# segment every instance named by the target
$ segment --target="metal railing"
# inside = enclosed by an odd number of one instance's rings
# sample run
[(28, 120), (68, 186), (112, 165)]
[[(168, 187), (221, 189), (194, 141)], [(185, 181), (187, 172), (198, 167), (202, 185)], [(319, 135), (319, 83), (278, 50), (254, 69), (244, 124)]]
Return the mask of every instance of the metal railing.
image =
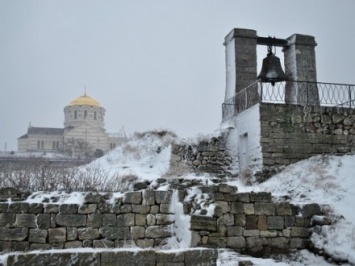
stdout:
[(242, 90), (234, 96), (227, 100), (222, 105), (222, 119), (225, 120), (236, 115), (242, 111), (245, 110), (259, 102), (268, 103), (291, 104), (325, 106), (337, 106), (347, 108), (355, 108), (355, 85), (349, 84), (341, 84), (318, 82), (296, 81), (278, 82), (273, 86), (269, 83), (264, 83), (258, 80)]

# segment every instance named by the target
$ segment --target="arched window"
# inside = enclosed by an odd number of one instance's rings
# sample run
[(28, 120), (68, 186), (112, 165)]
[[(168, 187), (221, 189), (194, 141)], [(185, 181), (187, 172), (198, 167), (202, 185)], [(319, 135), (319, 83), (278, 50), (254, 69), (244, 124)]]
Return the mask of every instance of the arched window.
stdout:
[(84, 113), (84, 119), (88, 118), (87, 117), (87, 110), (85, 110)]
[(74, 113), (74, 119), (77, 119), (77, 110), (75, 110)]
[(94, 120), (98, 119), (97, 118), (97, 115), (95, 110), (94, 112)]

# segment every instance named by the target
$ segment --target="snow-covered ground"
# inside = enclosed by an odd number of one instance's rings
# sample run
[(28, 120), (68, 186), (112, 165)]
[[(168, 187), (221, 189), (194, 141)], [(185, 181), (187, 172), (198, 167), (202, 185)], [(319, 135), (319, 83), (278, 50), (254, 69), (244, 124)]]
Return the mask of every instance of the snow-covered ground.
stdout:
[[(355, 265), (355, 159), (355, 155), (335, 156), (321, 155), (287, 166), (283, 171), (263, 183), (249, 186), (243, 184), (241, 180), (231, 180), (227, 183), (238, 187), (238, 191), (270, 191), (275, 199), (285, 200), (286, 194), (290, 202), (297, 204), (317, 203), (327, 205), (330, 213), (337, 217), (337, 221), (334, 225), (324, 226), (321, 233), (313, 236), (312, 240), (316, 247), (321, 248), (334, 257), (348, 261)], [(147, 180), (152, 183), (169, 169), (171, 146), (174, 137), (168, 134), (162, 137), (152, 134), (146, 135), (130, 139), (125, 143), (93, 163), (98, 164), (113, 175), (135, 175), (138, 181)], [(228, 250), (220, 249), (218, 265), (235, 265), (238, 260), (251, 260), (256, 265), (331, 265), (323, 257), (317, 256), (306, 250), (298, 252), (291, 257), (280, 257), (279, 260), (254, 258), (240, 255)], [(72, 202), (81, 203), (84, 193), (77, 193), (53, 192), (49, 193), (37, 192), (27, 201), (40, 202), (45, 198), (61, 197), (59, 202), (68, 203)], [(210, 184), (212, 176), (206, 175), (196, 177), (191, 174), (185, 176), (186, 179), (199, 178)], [(0, 260), (5, 259), (6, 255), (2, 255)], [(181, 206), (174, 206), (176, 210)]]

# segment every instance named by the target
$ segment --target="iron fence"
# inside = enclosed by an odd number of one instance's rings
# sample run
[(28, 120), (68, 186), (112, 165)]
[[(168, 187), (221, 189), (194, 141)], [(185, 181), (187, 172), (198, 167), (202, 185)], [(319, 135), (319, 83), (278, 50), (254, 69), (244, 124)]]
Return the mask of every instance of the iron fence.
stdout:
[(268, 103), (291, 104), (326, 106), (337, 106), (347, 108), (355, 108), (355, 85), (349, 84), (341, 84), (318, 82), (294, 81), (278, 82), (273, 86), (269, 83), (264, 83), (258, 80), (247, 87), (226, 101), (222, 105), (222, 119), (224, 120), (234, 116), (259, 102)]

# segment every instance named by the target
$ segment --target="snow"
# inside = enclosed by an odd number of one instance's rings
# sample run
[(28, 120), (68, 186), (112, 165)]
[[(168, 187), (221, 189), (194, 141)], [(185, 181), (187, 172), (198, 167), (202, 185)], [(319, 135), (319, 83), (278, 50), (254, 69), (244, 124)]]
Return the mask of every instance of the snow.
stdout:
[[(355, 155), (334, 156), (328, 155), (320, 155), (288, 166), (281, 172), (263, 183), (258, 184), (246, 185), (244, 180), (238, 179), (228, 180), (228, 184), (238, 187), (238, 192), (257, 191), (271, 191), (275, 201), (283, 201), (287, 200), (294, 204), (301, 204), (316, 203), (324, 205), (330, 215), (336, 222), (328, 226), (323, 226), (318, 234), (313, 234), (311, 240), (317, 248), (320, 248), (335, 258), (346, 260), (355, 265), (355, 213), (354, 209), (355, 195), (355, 179), (353, 174), (355, 167)], [(134, 138), (92, 163), (98, 163), (111, 174), (120, 176), (129, 175), (136, 175), (139, 180), (148, 180), (153, 183), (158, 178), (162, 177), (169, 167), (170, 154), (173, 137), (168, 135), (161, 137), (153, 134)], [(241, 260), (250, 260), (256, 265), (331, 265), (322, 257), (305, 250), (300, 251), (289, 257), (283, 257), (263, 259), (244, 256), (228, 250), (221, 249), (219, 253), (218, 264), (223, 266), (234, 265)], [(175, 237), (169, 243), (171, 250), (166, 251), (180, 250), (188, 248), (191, 238), (189, 228), (189, 216), (183, 214), (182, 204), (177, 201), (177, 193), (174, 193), (172, 202), (175, 224), (173, 228)], [(35, 192), (25, 201), (32, 203), (42, 202), (69, 203), (82, 204), (86, 192), (75, 192), (69, 193), (61, 191), (52, 192)], [(184, 201), (191, 201), (197, 204), (205, 204), (208, 200), (202, 192), (193, 186)], [(212, 185), (214, 176), (208, 175), (196, 175), (191, 173), (178, 177), (187, 180), (198, 180), (205, 185)], [(212, 203), (203, 207), (207, 210), (207, 215), (212, 215), (214, 207)], [(99, 250), (85, 249), (74, 249), (73, 252), (93, 252)], [(112, 202), (117, 198), (122, 197), (123, 193), (112, 193)], [(0, 263), (5, 264), (8, 253), (0, 256)], [(169, 186), (165, 184), (160, 186), (158, 190), (167, 190)], [(59, 251), (51, 250), (38, 252), (61, 252)], [(317, 220), (323, 217), (316, 217)]]

